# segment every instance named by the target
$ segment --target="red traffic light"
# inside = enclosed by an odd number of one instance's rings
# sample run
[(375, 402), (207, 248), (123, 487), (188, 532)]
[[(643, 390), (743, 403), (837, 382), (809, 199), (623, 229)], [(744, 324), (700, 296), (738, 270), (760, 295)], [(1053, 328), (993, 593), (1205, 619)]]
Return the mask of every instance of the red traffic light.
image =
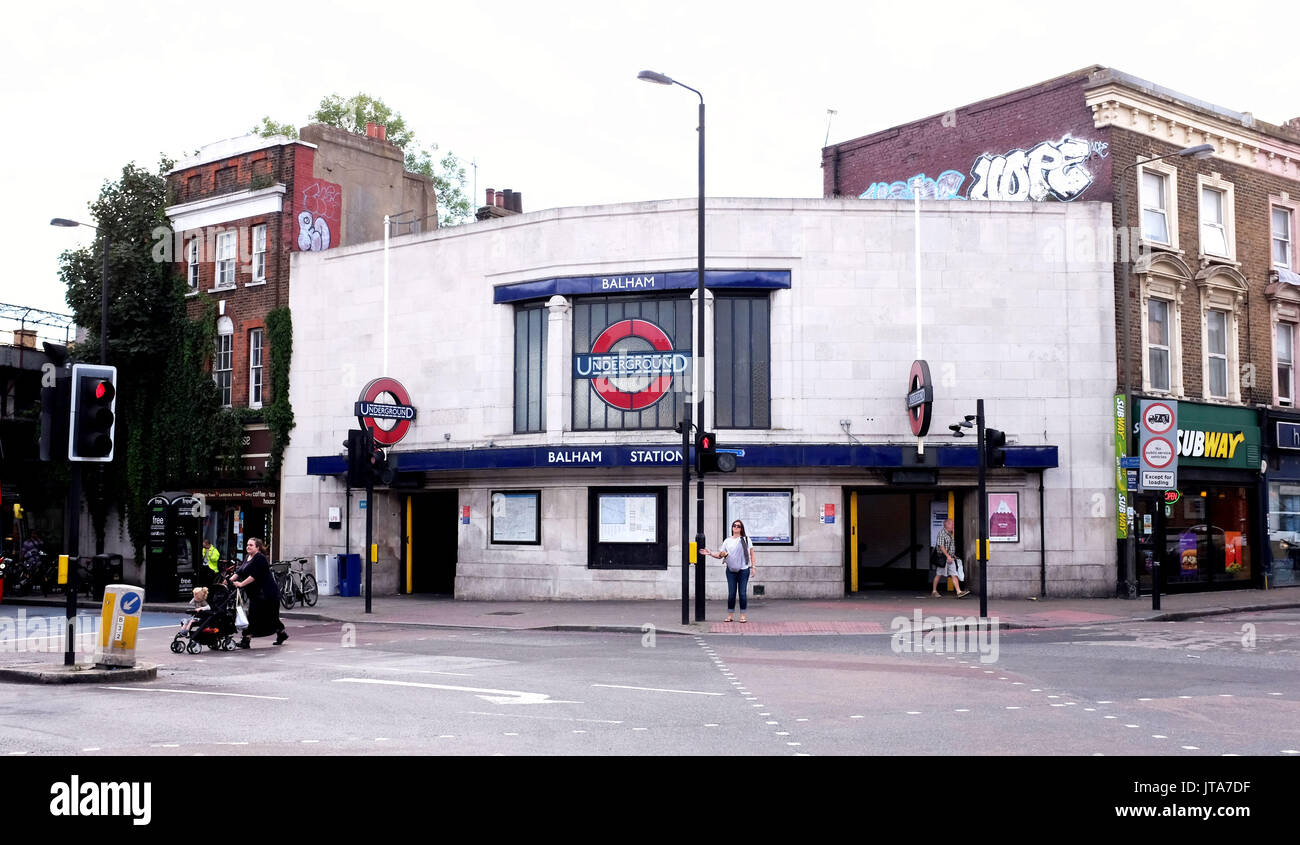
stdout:
[(94, 393), (96, 399), (100, 400), (111, 401), (114, 397), (114, 387), (110, 382), (100, 380), (95, 386)]
[(707, 435), (701, 437), (700, 441), (700, 445), (702, 449), (707, 449), (711, 448), (711, 438)]

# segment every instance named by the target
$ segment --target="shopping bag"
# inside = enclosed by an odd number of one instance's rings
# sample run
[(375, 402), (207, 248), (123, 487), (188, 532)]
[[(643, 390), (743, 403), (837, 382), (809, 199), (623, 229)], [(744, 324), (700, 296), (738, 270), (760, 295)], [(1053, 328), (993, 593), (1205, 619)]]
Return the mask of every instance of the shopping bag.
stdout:
[(961, 559), (957, 558), (955, 563), (956, 571), (956, 579), (960, 582), (965, 580), (964, 566)]
[(247, 614), (240, 600), (243, 597), (237, 597), (236, 602), (235, 626), (239, 631), (243, 631), (249, 627), (249, 622)]

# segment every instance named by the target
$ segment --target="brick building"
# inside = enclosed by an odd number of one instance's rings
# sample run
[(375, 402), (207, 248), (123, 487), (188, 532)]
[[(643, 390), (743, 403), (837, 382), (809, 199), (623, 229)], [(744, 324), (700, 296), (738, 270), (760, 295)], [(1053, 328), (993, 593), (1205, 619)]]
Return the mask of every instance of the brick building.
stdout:
[[(1162, 583), (1170, 590), (1295, 584), (1300, 525), (1300, 422), (1295, 415), (1294, 351), (1300, 319), (1300, 267), (1295, 248), (1300, 210), (1300, 120), (1277, 125), (1189, 97), (1112, 69), (1095, 65), (1027, 88), (824, 148), (824, 195), (908, 199), (917, 191), (923, 199), (1112, 203), (1113, 231), (1068, 233), (1062, 243), (1043, 243), (1044, 254), (1060, 251), (1115, 255), (1117, 399), (1126, 392), (1125, 357), (1131, 365), (1132, 399), (1171, 400), (1178, 413), (1179, 494), (1172, 503), (1157, 502), (1152, 490), (1134, 498), (1139, 584), (1149, 590), (1153, 563), (1160, 562)], [(1125, 502), (1130, 476), (1116, 472), (1116, 502)], [(1126, 529), (1122, 507), (1115, 507), (1120, 536)], [(1127, 579), (1118, 553), (1117, 586)], [(1189, 149), (1203, 145), (1213, 150), (1194, 157)]]
[[(435, 185), (425, 176), (405, 171), (402, 151), (386, 140), (384, 127), (369, 124), (365, 137), (320, 124), (303, 128), (298, 138), (247, 136), (210, 144), (168, 173), (169, 206), (166, 210), (176, 236), (174, 255), (178, 272), (188, 281), (188, 318), (215, 318), (217, 340), (211, 367), (225, 408), (259, 410), (271, 401), (269, 367), (274, 351), (266, 325), (268, 312), (288, 305), (293, 251), (317, 251), (382, 239), (386, 214), (399, 219), (394, 234), (437, 228)], [(212, 509), (204, 530), (225, 557), (241, 549), (247, 536), (264, 537), (277, 555), (278, 485), (266, 478), (272, 438), (267, 426), (255, 412), (245, 424), (244, 450), (237, 471), (203, 493)]]

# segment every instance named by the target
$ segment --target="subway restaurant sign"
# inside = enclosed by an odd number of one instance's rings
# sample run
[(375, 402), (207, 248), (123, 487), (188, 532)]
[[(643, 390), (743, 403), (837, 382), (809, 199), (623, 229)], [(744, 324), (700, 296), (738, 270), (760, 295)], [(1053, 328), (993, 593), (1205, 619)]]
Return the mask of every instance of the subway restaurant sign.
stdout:
[(1178, 405), (1178, 428), (1176, 445), (1179, 465), (1259, 471), (1261, 458), (1261, 432), (1257, 424), (1258, 418), (1255, 410), (1223, 407), (1181, 402)]

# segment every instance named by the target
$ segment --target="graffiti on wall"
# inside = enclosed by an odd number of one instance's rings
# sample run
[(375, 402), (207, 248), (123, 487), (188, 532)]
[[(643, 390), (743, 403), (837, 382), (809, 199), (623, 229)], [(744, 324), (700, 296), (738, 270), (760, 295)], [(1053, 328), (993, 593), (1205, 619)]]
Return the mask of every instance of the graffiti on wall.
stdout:
[(322, 251), (338, 245), (341, 214), (341, 189), (339, 185), (314, 178), (300, 189), (297, 213), (297, 244), (300, 251)]
[(1051, 198), (1068, 202), (1080, 196), (1093, 183), (1093, 176), (1084, 163), (1094, 156), (1104, 158), (1109, 155), (1108, 144), (1077, 139), (1067, 135), (1059, 141), (1044, 141), (1027, 150), (1019, 148), (1000, 155), (984, 154), (976, 158), (970, 169), (971, 183), (964, 197), (960, 191), (966, 176), (955, 170), (946, 170), (933, 179), (923, 173), (901, 181), (872, 183), (859, 197), (863, 199), (914, 199), (913, 186), (920, 182), (919, 194), (921, 199), (968, 199), (972, 200), (1041, 201)]
[(936, 178), (931, 178), (922, 173), (903, 181), (873, 183), (860, 197), (864, 199), (914, 199), (914, 186), (920, 183), (919, 194), (921, 199), (964, 199), (959, 192), (966, 176), (957, 170), (946, 170)]
[(1078, 197), (1092, 184), (1093, 176), (1083, 164), (1091, 156), (1092, 148), (1089, 142), (1067, 136), (1058, 142), (1042, 142), (1027, 150), (1017, 149), (1002, 155), (985, 154), (977, 158), (971, 169), (972, 181), (968, 199), (1020, 201), (1024, 200), (1041, 201), (1051, 196), (1060, 201), (1070, 201)]

